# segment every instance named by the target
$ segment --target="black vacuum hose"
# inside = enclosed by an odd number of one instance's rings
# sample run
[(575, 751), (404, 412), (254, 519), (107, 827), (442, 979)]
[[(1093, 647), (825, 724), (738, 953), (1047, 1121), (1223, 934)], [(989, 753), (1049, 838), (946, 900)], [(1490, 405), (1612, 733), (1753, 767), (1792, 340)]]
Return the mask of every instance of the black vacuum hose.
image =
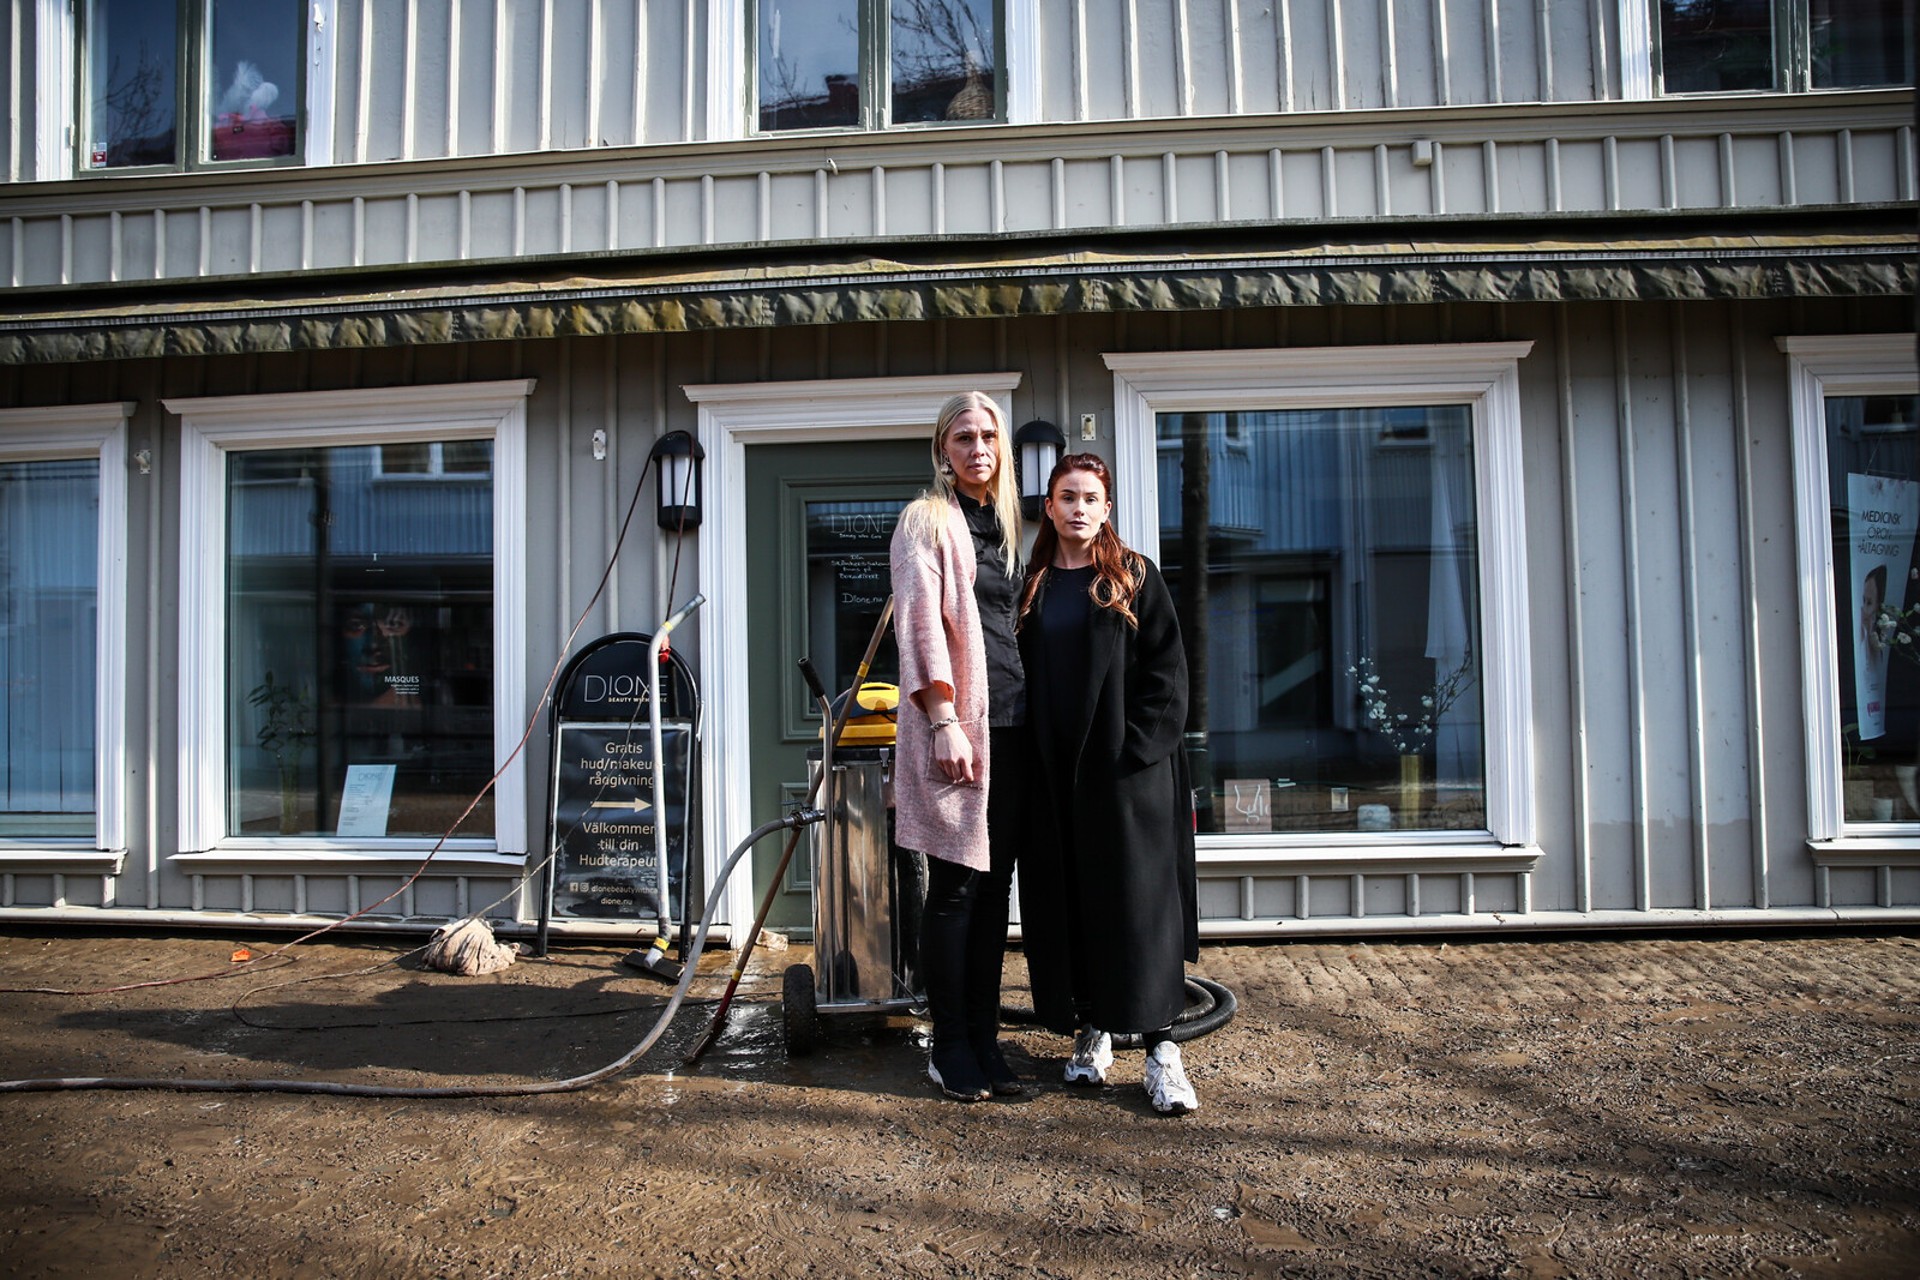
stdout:
[[(1189, 975), (1185, 980), (1187, 1004), (1172, 1026), (1172, 1039), (1176, 1042), (1185, 1042), (1210, 1033), (1226, 1025), (1237, 1011), (1237, 999), (1228, 987), (1207, 978)], [(1036, 1016), (1031, 1008), (1003, 1004), (1002, 1017), (1010, 1022), (1033, 1023)], [(1144, 1037), (1138, 1032), (1112, 1034), (1114, 1048), (1138, 1048), (1144, 1046)]]

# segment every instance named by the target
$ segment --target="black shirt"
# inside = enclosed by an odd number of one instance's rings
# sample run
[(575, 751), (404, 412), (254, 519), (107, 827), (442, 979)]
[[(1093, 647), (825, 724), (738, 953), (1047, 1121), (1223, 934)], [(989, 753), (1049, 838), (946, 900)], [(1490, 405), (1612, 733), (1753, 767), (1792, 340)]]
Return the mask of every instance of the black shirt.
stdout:
[(1049, 568), (1029, 625), (1037, 624), (1044, 663), (1046, 699), (1055, 738), (1054, 748), (1063, 760), (1077, 751), (1086, 714), (1084, 680), (1094, 604), (1090, 594), (1096, 572), (1093, 565), (1075, 569)]
[(982, 628), (985, 649), (990, 727), (999, 728), (1022, 724), (1025, 720), (1026, 701), (1024, 672), (1015, 637), (1014, 624), (1021, 581), (1016, 564), (1014, 574), (1009, 575), (998, 513), (990, 503), (976, 503), (964, 494), (956, 494), (972, 537), (977, 569), (974, 596)]

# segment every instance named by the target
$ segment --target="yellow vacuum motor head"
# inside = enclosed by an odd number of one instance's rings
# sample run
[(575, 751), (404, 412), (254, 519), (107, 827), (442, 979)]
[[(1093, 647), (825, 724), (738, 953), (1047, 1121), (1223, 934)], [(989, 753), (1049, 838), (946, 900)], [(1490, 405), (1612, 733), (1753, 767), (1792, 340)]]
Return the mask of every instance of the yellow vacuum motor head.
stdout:
[[(843, 745), (891, 745), (895, 743), (897, 707), (900, 695), (896, 685), (878, 682), (867, 682), (857, 690), (854, 709), (849, 716), (839, 741)], [(846, 699), (844, 693), (832, 703), (835, 717), (839, 716)], [(827, 733), (823, 725), (822, 738)]]

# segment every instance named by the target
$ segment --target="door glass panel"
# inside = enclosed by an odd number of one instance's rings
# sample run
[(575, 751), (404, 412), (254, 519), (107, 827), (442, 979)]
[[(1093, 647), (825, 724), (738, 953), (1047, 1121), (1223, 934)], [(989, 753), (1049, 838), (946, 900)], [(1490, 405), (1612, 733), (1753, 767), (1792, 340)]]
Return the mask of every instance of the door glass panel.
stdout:
[(104, 168), (176, 164), (177, 86), (179, 43), (175, 6), (146, 0), (91, 0), (84, 14), (89, 103), (87, 168)]
[[(809, 653), (834, 697), (850, 685), (891, 591), (889, 552), (893, 532), (905, 503), (896, 499), (859, 501), (808, 501), (805, 506), (806, 559)], [(899, 681), (897, 649), (890, 626), (870, 668), (867, 680), (895, 684)]]
[(1839, 396), (1826, 401), (1836, 620), (1837, 677), (1843, 748), (1843, 812), (1846, 822), (1920, 821), (1920, 800), (1915, 787), (1916, 740), (1920, 735), (1920, 583), (1915, 582), (1915, 528), (1920, 522), (1920, 428), (1916, 428), (1915, 396)]
[(99, 461), (95, 459), (0, 463), (0, 688), (0, 836), (92, 836), (95, 825), (96, 640)]
[(302, 0), (213, 0), (209, 18), (209, 68), (205, 86), (209, 153), (213, 160), (261, 159), (296, 154), (302, 35)]
[(891, 0), (891, 117), (893, 124), (992, 119), (996, 116), (996, 62), (995, 5), (993, 0)]
[(759, 128), (766, 131), (855, 126), (861, 122), (859, 0), (764, 0), (759, 4), (756, 41)]
[(1486, 818), (1480, 666), (1477, 532), (1470, 409), (1454, 406), (1161, 414), (1157, 420), (1162, 565), (1179, 610), (1192, 681), (1187, 742), (1201, 801), (1202, 830), (1242, 833), (1484, 829)]
[[(442, 835), (489, 779), (493, 769), (492, 474), (488, 472), (384, 477), (376, 467), (377, 446), (235, 452), (228, 470), (228, 830), (233, 835)], [(491, 791), (456, 834), (486, 838), (494, 832)]]

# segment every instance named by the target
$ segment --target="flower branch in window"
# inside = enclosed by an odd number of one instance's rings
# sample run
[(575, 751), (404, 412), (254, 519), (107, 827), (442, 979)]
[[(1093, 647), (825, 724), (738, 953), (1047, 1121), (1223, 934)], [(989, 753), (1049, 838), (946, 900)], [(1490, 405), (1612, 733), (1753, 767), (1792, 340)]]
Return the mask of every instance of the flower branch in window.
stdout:
[(309, 691), (277, 682), (272, 671), (268, 669), (262, 682), (249, 692), (249, 704), (265, 711), (263, 722), (256, 736), (257, 743), (275, 758), (280, 778), (283, 834), (298, 830), (300, 762), (316, 736), (314, 699)]
[(1441, 675), (1421, 698), (1418, 712), (1396, 709), (1372, 659), (1364, 656), (1346, 670), (1357, 679), (1367, 722), (1390, 741), (1398, 753), (1404, 756), (1421, 752), (1431, 745), (1439, 721), (1475, 681), (1474, 656), (1469, 649), (1458, 665)]
[[(1873, 637), (1880, 646), (1920, 666), (1920, 620), (1920, 605), (1899, 608), (1882, 604), (1875, 619)], [(1920, 580), (1920, 569), (1910, 571), (1909, 581)]]

